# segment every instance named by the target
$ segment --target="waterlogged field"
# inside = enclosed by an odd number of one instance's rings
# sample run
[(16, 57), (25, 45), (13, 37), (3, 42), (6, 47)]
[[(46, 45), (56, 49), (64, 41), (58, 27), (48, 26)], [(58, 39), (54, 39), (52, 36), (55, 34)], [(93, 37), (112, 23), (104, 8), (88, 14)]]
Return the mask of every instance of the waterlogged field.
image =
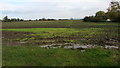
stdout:
[(118, 58), (119, 56), (119, 51), (118, 53), (119, 47), (119, 32), (118, 30), (120, 29), (118, 23), (109, 23), (111, 22), (97, 23), (76, 21), (72, 21), (70, 20), (68, 21), (43, 21), (19, 22), (15, 22), (3, 23), (3, 27), (2, 31), (3, 35), (2, 37), (3, 43), (2, 42), (3, 48), (3, 65), (6, 66), (52, 66), (118, 66), (120, 61)]
[[(116, 34), (117, 30), (115, 32), (115, 30), (113, 31), (109, 29), (103, 28), (83, 28), (85, 29), (81, 28), (83, 29), (77, 28), (30, 28), (30, 29), (29, 28), (25, 29), (3, 29), (3, 33), (5, 33), (7, 34), (7, 36), (2, 35), (4, 36), (2, 37), (7, 37), (11, 32), (10, 37), (13, 39), (5, 39), (5, 41), (9, 41), (10, 40), (16, 42), (27, 42), (29, 45), (29, 43), (31, 44), (36, 43), (36, 45), (38, 44), (59, 43), (72, 43), (87, 44), (92, 44), (103, 45), (107, 44), (112, 45), (116, 45), (118, 44), (117, 39), (118, 41), (118, 36), (117, 32)], [(13, 37), (11, 36), (12, 34), (16, 35), (20, 35), (16, 37)], [(109, 41), (110, 39), (114, 41)], [(9, 33), (6, 33), (7, 32), (9, 31), (10, 32)], [(21, 33), (21, 34), (19, 33), (20, 31)]]

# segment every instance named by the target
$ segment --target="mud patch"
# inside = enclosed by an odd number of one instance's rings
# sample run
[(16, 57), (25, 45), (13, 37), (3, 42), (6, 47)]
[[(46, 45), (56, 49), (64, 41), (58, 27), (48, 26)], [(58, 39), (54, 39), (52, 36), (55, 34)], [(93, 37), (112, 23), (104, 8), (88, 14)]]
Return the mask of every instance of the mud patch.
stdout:
[(13, 39), (16, 38), (24, 38), (25, 36), (26, 35), (33, 34), (35, 33), (29, 32), (23, 32), (11, 31), (2, 31), (2, 37), (5, 38)]
[(21, 45), (15, 41), (12, 40), (14, 39), (21, 38), (25, 38), (27, 36), (25, 35), (33, 34), (35, 33), (29, 32), (24, 32), (10, 31), (2, 31), (2, 44), (5, 45)]

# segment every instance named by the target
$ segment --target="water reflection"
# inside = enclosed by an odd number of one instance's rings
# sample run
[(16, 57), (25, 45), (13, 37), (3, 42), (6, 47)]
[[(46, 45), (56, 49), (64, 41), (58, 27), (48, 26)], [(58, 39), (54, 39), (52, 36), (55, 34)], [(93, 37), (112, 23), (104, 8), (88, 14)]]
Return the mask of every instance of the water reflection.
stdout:
[[(99, 46), (96, 45), (84, 45), (71, 43), (66, 43), (62, 44), (54, 44), (39, 46), (41, 47), (49, 49), (57, 48), (61, 48), (72, 49), (79, 49), (83, 50), (89, 48), (94, 48)], [(119, 47), (117, 46), (112, 46), (107, 45), (103, 46), (100, 46), (102, 48), (109, 49), (114, 48), (115, 49), (119, 49)]]

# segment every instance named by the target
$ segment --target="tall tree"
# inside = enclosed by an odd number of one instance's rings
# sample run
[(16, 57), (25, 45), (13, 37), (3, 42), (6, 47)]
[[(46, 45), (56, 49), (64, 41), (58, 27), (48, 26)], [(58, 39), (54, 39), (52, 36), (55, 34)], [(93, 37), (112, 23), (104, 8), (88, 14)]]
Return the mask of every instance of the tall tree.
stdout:
[(3, 22), (9, 22), (10, 20), (9, 21), (8, 16), (6, 16), (3, 18)]
[(95, 16), (96, 17), (103, 17), (105, 14), (105, 12), (103, 11), (98, 11)]
[(106, 20), (105, 14), (107, 14), (103, 11), (99, 11), (97, 12), (96, 13), (95, 18), (97, 22), (102, 22)]
[(109, 8), (106, 10), (108, 10), (107, 15), (108, 13), (109, 17), (111, 20), (112, 21), (116, 22), (120, 22), (120, 2), (116, 1), (112, 1), (110, 4)]

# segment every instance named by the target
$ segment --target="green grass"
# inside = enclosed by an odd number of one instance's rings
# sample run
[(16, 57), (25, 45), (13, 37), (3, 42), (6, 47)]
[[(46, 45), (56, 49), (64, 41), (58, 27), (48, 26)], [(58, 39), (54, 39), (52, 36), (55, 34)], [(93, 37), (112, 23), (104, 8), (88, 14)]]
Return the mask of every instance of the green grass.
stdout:
[(111, 22), (113, 23), (107, 22), (96, 22), (98, 23), (94, 22), (81, 22), (80, 20), (76, 20), (72, 21), (73, 20), (70, 20), (66, 21), (37, 21), (23, 22), (6, 22), (2, 23), (2, 27), (5, 28), (90, 28), (105, 27), (114, 27), (118, 26), (118, 23)]
[[(115, 42), (114, 44), (113, 40), (111, 43), (110, 38), (111, 39), (117, 41), (119, 40), (119, 32), (118, 30), (120, 29), (118, 23), (113, 23), (105, 22), (101, 23), (89, 22), (83, 22), (79, 21), (75, 20), (77, 21), (40, 21), (22, 22), (6, 22), (2, 24), (3, 29), (0, 29), (0, 30), (4, 31), (19, 32), (32, 32), (32, 34), (21, 34), (22, 37), (22, 35), (26, 36), (24, 38), (18, 37), (13, 38), (9, 38), (3, 39), (11, 42), (15, 42), (26, 41), (30, 43), (25, 46), (15, 45), (11, 46), (7, 45), (3, 45), (3, 66), (118, 66), (120, 61), (118, 58), (119, 57), (119, 53), (118, 50), (114, 49), (103, 49), (99, 48), (87, 49), (86, 52), (81, 52), (80, 50), (76, 49), (77, 50), (65, 49), (58, 48), (56, 49), (50, 49), (50, 50), (38, 47), (43, 43), (40, 42), (45, 42), (46, 44), (51, 43), (49, 44), (57, 43), (55, 42), (61, 43), (60, 41), (64, 42), (64, 43), (68, 42), (69, 43), (76, 43), (74, 42), (81, 44), (94, 44), (99, 45), (99, 44), (103, 46), (107, 44), (105, 43), (109, 41), (110, 44), (118, 45), (118, 47), (120, 43)], [(32, 43), (34, 43), (41, 43), (38, 45)]]
[(82, 52), (79, 50), (62, 49), (52, 49), (48, 50), (43, 48), (41, 48), (38, 46), (3, 46), (3, 66), (116, 66), (120, 65), (118, 63), (119, 59), (118, 61), (118, 56), (119, 52), (116, 50), (107, 50), (99, 48), (89, 49), (85, 51), (87, 52)]
[[(4, 31), (15, 31), (28, 32), (32, 32), (37, 33), (35, 35), (49, 35), (47, 36), (54, 34), (63, 36), (67, 36), (75, 34), (78, 35), (76, 34), (80, 33), (83, 35), (87, 35), (87, 36), (91, 35), (89, 36), (97, 34), (103, 33), (107, 32), (105, 33), (111, 33), (112, 32), (114, 36), (115, 34), (115, 32), (117, 36), (118, 28), (111, 29), (101, 28), (86, 28), (82, 29), (78, 28), (80, 29), (76, 28), (30, 28), (22, 29), (24, 28), (21, 29), (1, 29)], [(33, 35), (35, 34), (31, 34)], [(115, 31), (112, 31), (113, 30)]]

